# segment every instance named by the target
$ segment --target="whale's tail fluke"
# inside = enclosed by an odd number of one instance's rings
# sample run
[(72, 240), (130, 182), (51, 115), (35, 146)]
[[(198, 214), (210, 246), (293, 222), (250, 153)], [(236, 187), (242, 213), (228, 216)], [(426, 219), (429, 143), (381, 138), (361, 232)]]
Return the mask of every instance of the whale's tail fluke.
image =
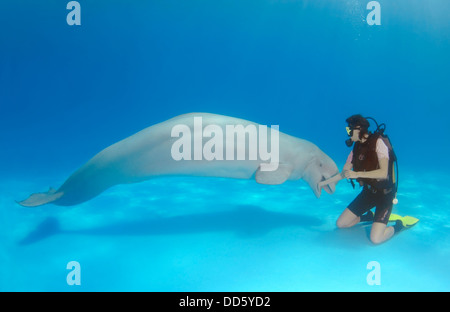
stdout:
[(31, 194), (28, 198), (22, 201), (17, 201), (17, 203), (23, 206), (28, 207), (34, 207), (42, 205), (53, 202), (60, 198), (64, 193), (62, 192), (58, 192), (54, 189), (50, 187), (49, 191), (40, 193), (35, 193)]

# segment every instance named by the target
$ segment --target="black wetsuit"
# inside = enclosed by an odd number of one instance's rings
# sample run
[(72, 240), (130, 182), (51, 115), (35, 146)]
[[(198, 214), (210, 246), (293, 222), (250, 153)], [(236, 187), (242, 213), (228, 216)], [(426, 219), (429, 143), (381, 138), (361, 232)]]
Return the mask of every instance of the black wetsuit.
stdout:
[[(352, 201), (348, 207), (349, 210), (359, 217), (374, 207), (376, 207), (375, 213), (373, 221), (387, 224), (392, 210), (394, 195), (392, 178), (391, 172), (388, 172), (388, 178), (381, 180), (362, 178), (358, 178), (357, 180), (363, 187), (363, 189), (359, 195)], [(371, 134), (365, 143), (356, 142), (353, 151), (353, 155), (352, 162), (354, 172), (363, 171), (370, 171), (379, 169), (378, 157), (376, 151), (377, 140), (381, 137), (379, 135)], [(391, 162), (389, 162), (389, 171), (391, 171)]]

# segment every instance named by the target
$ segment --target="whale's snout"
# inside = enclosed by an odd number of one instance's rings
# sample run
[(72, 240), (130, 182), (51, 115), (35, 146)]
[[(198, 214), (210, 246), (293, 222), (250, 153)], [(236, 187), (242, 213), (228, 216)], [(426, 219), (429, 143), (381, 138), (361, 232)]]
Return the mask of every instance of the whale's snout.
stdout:
[(317, 198), (320, 198), (322, 190), (322, 189), (326, 191), (329, 194), (333, 194), (335, 191), (335, 183), (332, 183), (319, 187), (319, 183), (328, 179), (324, 176), (322, 176), (322, 178), (313, 188), (314, 193)]
[(310, 186), (314, 193), (317, 198), (320, 198), (322, 189), (324, 189), (328, 194), (332, 194), (335, 192), (335, 188), (336, 182), (326, 185), (319, 187), (319, 183), (326, 180), (335, 175), (340, 172), (339, 171), (335, 163), (332, 159), (322, 152), (310, 163), (307, 169), (303, 178)]
[[(318, 184), (317, 186), (319, 189), (319, 197), (320, 197), (322, 189), (326, 191), (329, 194), (333, 194), (335, 192), (336, 188), (336, 183), (331, 183), (326, 185), (325, 185), (321, 187), (320, 188)], [(324, 176), (320, 182), (327, 180)]]

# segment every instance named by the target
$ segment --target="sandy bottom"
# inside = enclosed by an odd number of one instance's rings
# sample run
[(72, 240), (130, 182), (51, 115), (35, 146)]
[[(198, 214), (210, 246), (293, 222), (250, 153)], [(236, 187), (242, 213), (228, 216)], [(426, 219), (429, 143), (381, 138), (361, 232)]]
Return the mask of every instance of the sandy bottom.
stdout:
[[(139, 184), (116, 186), (89, 202), (73, 207), (62, 207), (51, 205), (33, 208), (20, 207), (13, 201), (25, 198), (32, 192), (43, 191), (65, 177), (48, 177), (37, 179), (0, 181), (0, 291), (450, 291), (450, 191), (448, 185), (424, 184), (418, 181), (447, 181), (449, 177), (441, 173), (415, 173), (402, 171), (402, 180), (394, 213), (418, 217), (421, 221), (412, 228), (397, 235), (389, 242), (376, 246), (369, 241), (370, 224), (361, 224), (346, 230), (336, 230), (335, 221), (345, 207), (359, 193), (343, 180), (333, 195), (325, 194), (317, 200), (305, 182), (289, 182), (280, 186), (264, 186), (252, 181), (211, 178), (160, 178)], [(80, 286), (68, 286), (67, 275), (72, 271), (66, 267), (71, 260), (80, 263)], [(380, 264), (380, 285), (368, 285), (367, 275), (375, 272), (367, 266), (372, 260)]]

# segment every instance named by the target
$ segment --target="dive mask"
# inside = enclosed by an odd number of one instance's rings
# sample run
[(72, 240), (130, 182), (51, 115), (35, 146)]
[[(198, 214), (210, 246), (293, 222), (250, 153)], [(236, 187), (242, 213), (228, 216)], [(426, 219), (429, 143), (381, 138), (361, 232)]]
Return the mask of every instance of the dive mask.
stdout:
[(348, 136), (351, 136), (352, 134), (352, 129), (351, 128), (347, 126), (346, 129)]
[(351, 127), (347, 126), (346, 129), (348, 136), (351, 136), (349, 137), (353, 136), (353, 130), (359, 130), (362, 128)]
[(350, 138), (345, 141), (346, 145), (349, 147), (351, 147), (353, 144), (353, 140), (352, 142), (351, 138), (353, 135), (353, 130), (358, 130), (361, 128), (356, 128), (347, 126), (346, 129), (347, 133)]

